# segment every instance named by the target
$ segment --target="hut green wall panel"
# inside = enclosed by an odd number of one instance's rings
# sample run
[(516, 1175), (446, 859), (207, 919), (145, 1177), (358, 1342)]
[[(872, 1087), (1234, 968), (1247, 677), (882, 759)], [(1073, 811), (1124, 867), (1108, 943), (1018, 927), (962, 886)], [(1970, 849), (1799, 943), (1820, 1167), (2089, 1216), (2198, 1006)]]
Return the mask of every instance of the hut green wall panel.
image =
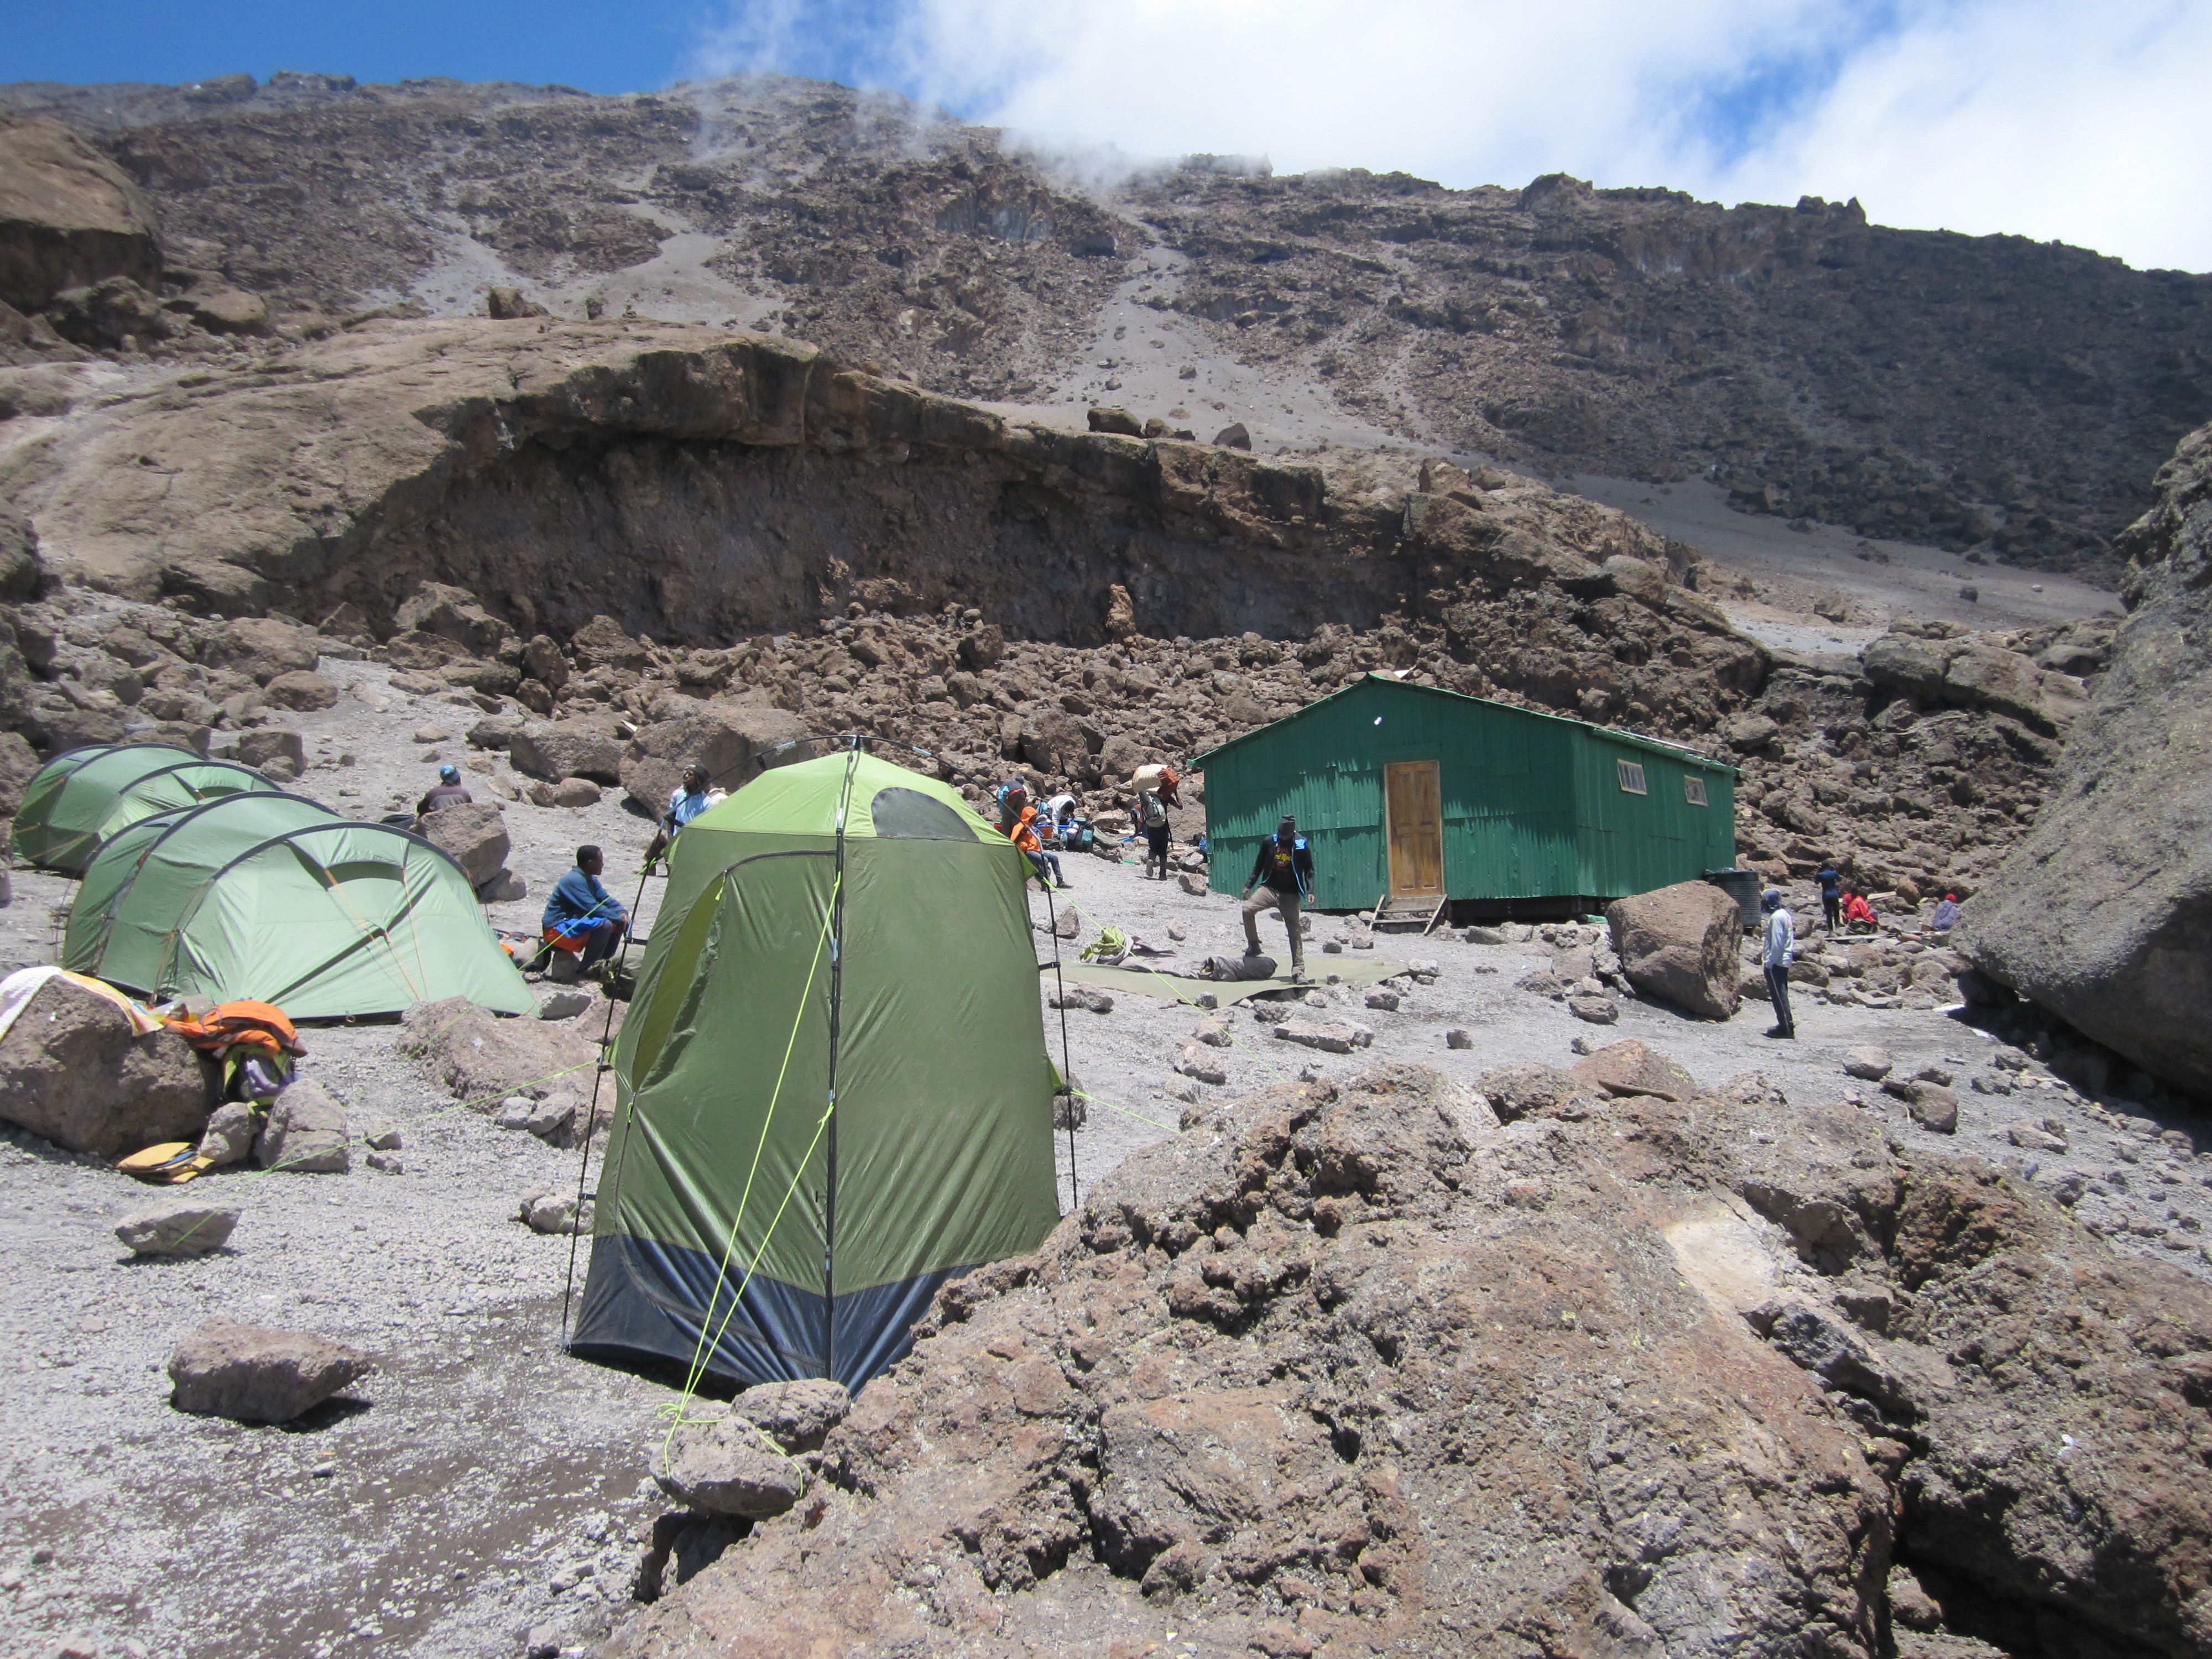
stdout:
[[(1372, 676), (1199, 759), (1204, 764), (1213, 884), (1234, 890), (1249, 871), (1258, 844), (1285, 811), (1294, 814), (1315, 846), (1316, 903), (1328, 909), (1370, 907), (1388, 885), (1382, 776), (1389, 763), (1434, 759), (1439, 766), (1446, 892), (1458, 900), (1615, 895), (1646, 890), (1733, 862), (1733, 770), (1723, 764), (1569, 720)], [(1638, 797), (1620, 789), (1617, 762), (1626, 757), (1645, 767), (1647, 793)], [(1690, 775), (1706, 781), (1708, 805), (1691, 805), (1682, 787)]]

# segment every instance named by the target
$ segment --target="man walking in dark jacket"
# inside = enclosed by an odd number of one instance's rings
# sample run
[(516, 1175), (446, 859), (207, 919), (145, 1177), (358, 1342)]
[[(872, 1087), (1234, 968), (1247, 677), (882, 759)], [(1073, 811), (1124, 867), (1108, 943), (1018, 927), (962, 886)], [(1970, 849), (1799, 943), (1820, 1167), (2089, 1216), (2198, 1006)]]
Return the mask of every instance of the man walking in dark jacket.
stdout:
[(1840, 930), (1840, 912), (1843, 878), (1831, 860), (1815, 875), (1824, 912), (1826, 933), (1832, 937)]
[(1293, 979), (1304, 980), (1301, 904), (1310, 897), (1314, 863), (1306, 840), (1297, 833), (1294, 817), (1285, 815), (1274, 835), (1261, 842), (1240, 899), (1249, 956), (1261, 955), (1257, 917), (1267, 909), (1275, 908), (1288, 930)]

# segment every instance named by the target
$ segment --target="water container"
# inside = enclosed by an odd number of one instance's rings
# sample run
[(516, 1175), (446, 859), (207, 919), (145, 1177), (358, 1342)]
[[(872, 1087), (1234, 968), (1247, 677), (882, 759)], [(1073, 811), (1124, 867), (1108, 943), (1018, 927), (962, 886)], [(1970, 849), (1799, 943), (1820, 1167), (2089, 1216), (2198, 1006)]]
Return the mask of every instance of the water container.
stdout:
[(1705, 872), (1704, 879), (1721, 888), (1737, 902), (1743, 927), (1747, 930), (1757, 928), (1759, 922), (1759, 900), (1765, 879), (1759, 871), (1737, 868)]

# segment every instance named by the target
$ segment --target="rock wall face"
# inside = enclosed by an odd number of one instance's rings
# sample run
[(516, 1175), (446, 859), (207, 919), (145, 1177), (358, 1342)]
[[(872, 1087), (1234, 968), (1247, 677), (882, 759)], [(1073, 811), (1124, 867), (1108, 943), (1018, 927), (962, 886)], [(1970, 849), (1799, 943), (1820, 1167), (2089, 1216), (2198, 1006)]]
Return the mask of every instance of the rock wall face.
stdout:
[(657, 638), (705, 644), (792, 629), (849, 605), (916, 613), (988, 602), (994, 621), (1018, 635), (1103, 644), (1109, 628), (1152, 635), (1311, 635), (1326, 626), (1418, 616), (1469, 642), (1487, 641), (1501, 619), (1484, 607), (1548, 597), (1582, 625), (1552, 629), (1558, 642), (1607, 637), (1611, 664), (1557, 650), (1559, 690), (1592, 688), (1594, 714), (1629, 705), (1643, 665), (1667, 681), (1686, 665), (1715, 692), (1740, 696), (1756, 685), (1764, 656), (1680, 581), (1689, 556), (1621, 515), (1501, 472), (1485, 483), (1446, 467), (1387, 497), (1338, 493), (1318, 467), (1279, 465), (1231, 448), (1036, 428), (842, 366), (812, 348), (761, 337), (664, 325), (524, 322), (380, 323), (300, 350), (281, 374), (226, 377), (94, 410), (0, 460), (0, 486), (32, 507), (42, 559), (57, 574), (144, 600), (173, 592), (220, 612), (255, 613), (276, 599), (319, 611), (350, 603), (382, 634), (422, 580), (460, 584), (523, 633), (569, 633), (601, 613)]
[(2110, 672), (2063, 751), (2042, 815), (1962, 917), (1966, 949), (1981, 969), (2159, 1077), (2202, 1095), (2212, 1087), (2212, 427), (2186, 437), (2159, 477), (2160, 503), (2128, 532), (2130, 616), (2115, 637)]

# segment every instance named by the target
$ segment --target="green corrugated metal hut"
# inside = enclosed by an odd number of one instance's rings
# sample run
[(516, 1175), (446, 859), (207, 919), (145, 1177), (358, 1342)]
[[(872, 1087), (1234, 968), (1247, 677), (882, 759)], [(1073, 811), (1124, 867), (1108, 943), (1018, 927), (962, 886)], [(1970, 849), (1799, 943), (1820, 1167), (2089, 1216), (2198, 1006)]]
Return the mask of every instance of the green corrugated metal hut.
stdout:
[(1289, 812), (1312, 844), (1318, 908), (1364, 910), (1383, 900), (1450, 900), (1456, 918), (1565, 912), (1692, 878), (1734, 864), (1734, 767), (1678, 745), (1372, 673), (1291, 714), (1201, 755), (1213, 885), (1241, 887), (1261, 840)]

